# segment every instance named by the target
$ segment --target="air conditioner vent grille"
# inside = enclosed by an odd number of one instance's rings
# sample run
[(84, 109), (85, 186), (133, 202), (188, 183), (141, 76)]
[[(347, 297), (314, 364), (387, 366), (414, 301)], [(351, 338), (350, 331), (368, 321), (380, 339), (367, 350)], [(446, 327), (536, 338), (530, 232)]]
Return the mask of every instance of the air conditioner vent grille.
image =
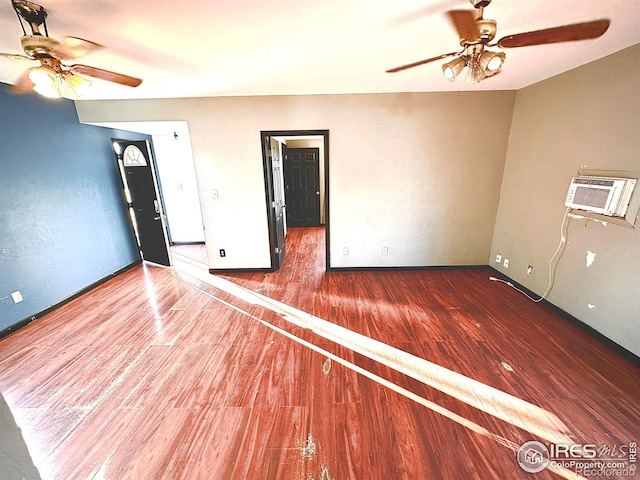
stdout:
[(598, 208), (605, 208), (608, 200), (610, 191), (606, 189), (592, 188), (577, 187), (574, 198), (574, 203), (583, 205), (587, 205)]

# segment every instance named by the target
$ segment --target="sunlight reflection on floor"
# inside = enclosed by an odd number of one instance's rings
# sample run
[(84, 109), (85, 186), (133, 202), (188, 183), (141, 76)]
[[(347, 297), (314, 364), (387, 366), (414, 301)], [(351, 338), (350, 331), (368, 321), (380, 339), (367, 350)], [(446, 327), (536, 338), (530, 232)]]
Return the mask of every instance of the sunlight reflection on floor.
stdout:
[[(257, 305), (276, 313), (289, 323), (310, 330), (321, 336), (413, 378), (480, 410), (552, 443), (572, 445), (567, 426), (554, 414), (521, 399), (424, 359), (355, 332), (250, 290), (191, 265), (177, 265), (177, 270), (250, 304)], [(424, 406), (440, 414), (478, 434), (488, 437), (515, 452), (519, 447), (514, 442), (492, 433), (482, 426), (424, 398), (286, 331), (258, 317), (191, 284), (188, 279), (179, 273), (179, 278), (190, 286), (261, 323), (287, 337)], [(568, 470), (548, 468), (565, 478), (578, 479), (582, 477)]]

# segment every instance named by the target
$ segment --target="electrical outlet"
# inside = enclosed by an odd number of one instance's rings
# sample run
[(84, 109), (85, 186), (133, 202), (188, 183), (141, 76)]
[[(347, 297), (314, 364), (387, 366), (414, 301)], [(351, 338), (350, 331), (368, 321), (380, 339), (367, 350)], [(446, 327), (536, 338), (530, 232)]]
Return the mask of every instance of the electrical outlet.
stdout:
[(382, 250), (382, 255), (388, 255), (388, 247), (383, 247)]
[(225, 249), (220, 249), (219, 251), (220, 257), (226, 257), (226, 253)]
[(503, 262), (503, 266), (506, 268), (508, 268), (509, 264), (509, 259), (505, 258)]
[(348, 247), (344, 247), (343, 250), (343, 255), (349, 255), (349, 249)]
[(532, 266), (528, 266), (526, 271), (527, 275), (532, 275), (533, 273), (533, 268)]
[(19, 303), (23, 301), (23, 299), (22, 295), (20, 291), (16, 291), (10, 294), (15, 304)]
[(497, 263), (501, 263), (502, 261), (502, 256), (501, 254), (497, 254), (495, 258), (495, 262)]

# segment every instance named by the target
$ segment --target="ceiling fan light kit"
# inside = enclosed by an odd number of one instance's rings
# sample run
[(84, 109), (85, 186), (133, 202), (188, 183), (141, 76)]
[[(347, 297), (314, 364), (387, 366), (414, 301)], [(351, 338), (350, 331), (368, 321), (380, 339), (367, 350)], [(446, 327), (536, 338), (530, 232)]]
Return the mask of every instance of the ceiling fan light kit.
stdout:
[(492, 0), (469, 0), (476, 10), (477, 14), (470, 10), (452, 10), (447, 12), (449, 18), (459, 36), (462, 51), (458, 52), (448, 53), (387, 70), (387, 73), (394, 73), (411, 68), (453, 56), (457, 57), (442, 66), (443, 76), (453, 83), (465, 67), (469, 70), (466, 79), (467, 83), (477, 83), (499, 72), (506, 58), (505, 53), (488, 50), (486, 47), (512, 48), (575, 41), (598, 38), (606, 32), (610, 24), (609, 19), (603, 19), (511, 35), (504, 37), (495, 43), (491, 44), (497, 32), (497, 24), (495, 20), (483, 18), (484, 8), (490, 4)]
[(65, 92), (65, 88), (70, 88), (78, 97), (85, 93), (92, 83), (88, 80), (67, 70), (63, 70), (54, 62), (44, 62), (39, 66), (28, 69), (23, 77), (22, 81), (23, 87), (27, 86), (37, 93), (48, 98), (61, 98)]
[(479, 61), (481, 66), (486, 70), (489, 75), (491, 75), (497, 72), (503, 64), (506, 57), (506, 53), (500, 52), (484, 51), (480, 56)]
[(60, 98), (60, 94), (58, 86), (56, 73), (50, 68), (46, 66), (30, 68), (27, 73), (29, 79), (33, 85), (33, 90), (38, 93), (48, 98)]
[(67, 85), (71, 87), (78, 96), (82, 96), (89, 89), (92, 84), (90, 80), (84, 78), (69, 71), (65, 71), (67, 72), (63, 72), (62, 76)]
[(468, 57), (464, 56), (460, 56), (442, 66), (442, 70), (445, 78), (452, 82), (454, 82), (456, 78), (466, 65)]
[[(62, 42), (50, 37), (46, 24), (47, 12), (44, 7), (26, 0), (12, 0), (12, 5), (17, 15), (24, 35), (20, 39), (24, 55), (4, 53), (0, 53), (0, 56), (18, 60), (37, 61), (40, 65), (26, 70), (10, 90), (15, 93), (28, 93), (35, 92), (48, 98), (59, 98), (63, 96), (81, 96), (91, 85), (91, 81), (83, 77), (87, 76), (130, 87), (136, 87), (143, 83), (141, 79), (86, 65), (64, 65), (62, 61), (75, 59), (101, 48), (101, 44), (75, 37), (65, 37)], [(29, 26), (30, 34), (24, 24)]]
[(442, 66), (443, 76), (453, 83), (464, 68), (468, 67), (467, 83), (478, 83), (487, 77), (496, 74), (499, 70), (504, 62), (506, 55), (502, 52), (484, 51), (478, 55), (475, 51), (470, 55), (462, 55), (447, 63)]

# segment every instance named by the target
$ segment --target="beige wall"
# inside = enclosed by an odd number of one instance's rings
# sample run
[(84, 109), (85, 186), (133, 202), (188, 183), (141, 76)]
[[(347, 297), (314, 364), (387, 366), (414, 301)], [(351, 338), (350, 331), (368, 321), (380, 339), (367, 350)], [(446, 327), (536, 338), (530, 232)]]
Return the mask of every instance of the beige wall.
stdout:
[[(618, 53), (517, 92), (491, 258), (500, 253), (510, 259), (509, 269), (491, 263), (513, 279), (539, 294), (543, 293), (547, 285), (547, 265), (560, 239), (560, 227), (565, 210), (564, 201), (571, 178), (582, 168), (601, 170), (640, 170), (640, 45)], [(640, 353), (640, 230), (611, 224), (605, 226), (597, 222), (572, 219), (568, 225), (567, 246), (558, 264), (555, 285), (548, 300), (636, 354)], [(586, 264), (589, 252), (596, 255), (591, 267)], [(527, 265), (534, 265), (534, 276), (526, 276)]]
[[(453, 93), (204, 98), (127, 101), (77, 101), (78, 118), (85, 122), (186, 120), (189, 125), (200, 194), (210, 266), (214, 268), (265, 268), (270, 264), (260, 138), (260, 130), (303, 130), (326, 129), (330, 130), (329, 169), (331, 267), (354, 267), (486, 264), (491, 245), (515, 92), (478, 92), (474, 93)], [(227, 258), (219, 258), (219, 248), (226, 248)], [(212, 189), (219, 190), (219, 200), (212, 199)], [(388, 255), (382, 255), (382, 247), (388, 247)], [(349, 256), (343, 255), (343, 248), (349, 248)]]

